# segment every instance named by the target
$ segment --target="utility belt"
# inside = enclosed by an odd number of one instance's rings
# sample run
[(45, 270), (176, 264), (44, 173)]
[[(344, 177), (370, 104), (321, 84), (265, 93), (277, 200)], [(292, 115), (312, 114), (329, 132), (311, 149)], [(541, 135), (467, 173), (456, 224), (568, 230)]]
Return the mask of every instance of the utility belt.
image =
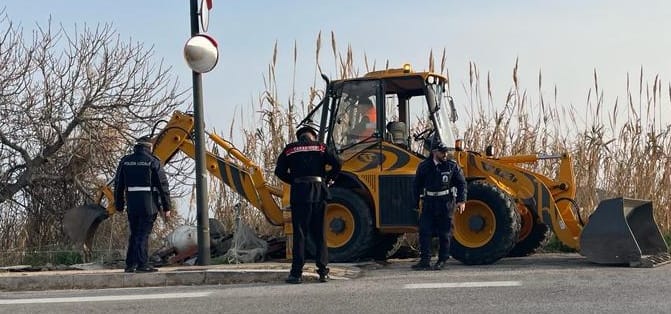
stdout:
[[(127, 191), (130, 192), (151, 192), (153, 187), (147, 186), (129, 186), (131, 187), (127, 187)], [(154, 190), (156, 190), (156, 188), (153, 189)]]
[(425, 197), (434, 197), (447, 196), (451, 194), (451, 189), (445, 189), (447, 190), (435, 191), (425, 191)]
[(318, 183), (322, 182), (322, 178), (318, 176), (301, 176), (303, 177), (294, 178), (293, 181), (295, 183)]

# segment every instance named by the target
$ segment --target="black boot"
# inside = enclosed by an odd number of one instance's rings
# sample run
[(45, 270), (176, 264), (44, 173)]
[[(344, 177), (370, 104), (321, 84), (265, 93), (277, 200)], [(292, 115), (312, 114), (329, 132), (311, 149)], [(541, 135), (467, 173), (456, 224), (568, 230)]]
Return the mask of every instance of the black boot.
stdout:
[(147, 273), (156, 272), (159, 270), (151, 266), (145, 265), (147, 266), (142, 266), (137, 268), (135, 271), (137, 273)]
[(444, 260), (440, 260), (436, 262), (433, 268), (435, 270), (441, 270), (445, 267), (446, 261)]
[(431, 268), (430, 261), (426, 259), (422, 259), (416, 264), (412, 265), (412, 269), (415, 270), (430, 270)]
[(301, 284), (302, 282), (302, 276), (298, 276), (292, 275), (290, 274), (285, 280), (286, 283), (295, 284)]
[(319, 275), (319, 282), (323, 282), (322, 283), (329, 281), (330, 277), (329, 276), (330, 269), (328, 268), (324, 268), (317, 271), (317, 272)]

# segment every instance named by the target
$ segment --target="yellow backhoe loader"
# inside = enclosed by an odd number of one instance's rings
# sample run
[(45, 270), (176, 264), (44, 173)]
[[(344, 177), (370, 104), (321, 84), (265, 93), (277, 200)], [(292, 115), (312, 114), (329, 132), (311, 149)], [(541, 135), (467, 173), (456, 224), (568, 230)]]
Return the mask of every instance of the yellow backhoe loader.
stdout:
[[(465, 150), (455, 136), (456, 111), (452, 98), (446, 95), (446, 77), (430, 72), (414, 72), (408, 64), (402, 68), (371, 72), (360, 78), (330, 81), (324, 76), (327, 86), (324, 100), (299, 124), (312, 126), (319, 130), (319, 139), (343, 159), (343, 171), (330, 187), (332, 197), (327, 206), (325, 227), (330, 259), (334, 261), (351, 261), (369, 257), (384, 258), (396, 249), (400, 235), (417, 231), (418, 213), (413, 208), (412, 184), (417, 164), (430, 155), (426, 143), (436, 138), (452, 147), (455, 160), (463, 167), (468, 183), (468, 197), (465, 213), (455, 214), (451, 256), (466, 264), (489, 264), (507, 256), (522, 256), (531, 254), (543, 244), (551, 229), (562, 243), (577, 250), (594, 263), (637, 266), (652, 266), (669, 260), (668, 248), (654, 220), (651, 202), (617, 198), (602, 202), (584, 226), (579, 218), (575, 199), (576, 185), (570, 156), (564, 153), (553, 155), (527, 155), (498, 157)], [(211, 140), (223, 149), (224, 157), (208, 153), (206, 168), (265, 215), (271, 224), (282, 226), (290, 233), (290, 220), (281, 209), (289, 203), (287, 187), (270, 185), (257, 165), (231, 144), (215, 134), (208, 134)], [(98, 224), (114, 213), (113, 198), (109, 187), (103, 187), (97, 204), (86, 205), (69, 211), (65, 218), (65, 228), (76, 241), (90, 244)], [(163, 162), (168, 162), (180, 151), (190, 157), (194, 157), (194, 145), (191, 139), (194, 119), (188, 114), (176, 112), (154, 139), (154, 154)], [(548, 159), (559, 161), (559, 171), (555, 178), (528, 170), (524, 165)]]

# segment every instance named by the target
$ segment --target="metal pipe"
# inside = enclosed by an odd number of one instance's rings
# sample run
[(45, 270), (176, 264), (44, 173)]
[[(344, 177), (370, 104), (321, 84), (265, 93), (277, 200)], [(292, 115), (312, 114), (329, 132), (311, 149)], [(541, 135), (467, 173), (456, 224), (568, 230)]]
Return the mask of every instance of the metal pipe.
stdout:
[[(205, 170), (205, 151), (203, 113), (202, 88), (202, 78), (200, 73), (192, 71), (193, 91), (194, 118), (195, 122), (194, 135), (196, 174), (195, 178), (196, 182), (197, 229), (198, 239), (198, 265), (210, 265), (210, 260), (209, 214), (208, 209), (207, 180), (207, 174)], [(190, 0), (190, 15), (191, 37), (196, 35), (200, 32), (198, 17), (198, 0)]]
[(563, 154), (551, 154), (549, 155), (539, 154), (538, 157), (539, 160), (559, 159), (561, 159), (565, 157), (567, 155)]
[(534, 163), (539, 160), (543, 160), (560, 159), (565, 158), (566, 154), (554, 154), (550, 155), (540, 154), (532, 154), (530, 155), (516, 155), (506, 156), (495, 158), (496, 161), (504, 163)]

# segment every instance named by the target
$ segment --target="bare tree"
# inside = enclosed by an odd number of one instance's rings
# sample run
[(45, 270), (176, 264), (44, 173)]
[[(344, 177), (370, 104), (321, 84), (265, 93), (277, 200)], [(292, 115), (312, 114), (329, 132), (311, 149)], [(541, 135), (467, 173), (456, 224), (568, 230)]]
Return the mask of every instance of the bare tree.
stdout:
[[(60, 221), (65, 210), (81, 202), (100, 184), (111, 178), (118, 160), (130, 141), (151, 131), (152, 124), (169, 115), (183, 103), (185, 90), (180, 91), (175, 76), (171, 75), (171, 68), (154, 59), (152, 48), (131, 40), (123, 40), (111, 25), (102, 25), (92, 28), (85, 26), (69, 33), (64, 27), (53, 27), (51, 22), (45, 27), (37, 26), (30, 41), (23, 37), (25, 32), (4, 15), (0, 19), (0, 125), (0, 218), (4, 222), (0, 229), (0, 234), (4, 247), (31, 246), (41, 245), (60, 234)], [(17, 222), (25, 221), (24, 225), (8, 224)]]

